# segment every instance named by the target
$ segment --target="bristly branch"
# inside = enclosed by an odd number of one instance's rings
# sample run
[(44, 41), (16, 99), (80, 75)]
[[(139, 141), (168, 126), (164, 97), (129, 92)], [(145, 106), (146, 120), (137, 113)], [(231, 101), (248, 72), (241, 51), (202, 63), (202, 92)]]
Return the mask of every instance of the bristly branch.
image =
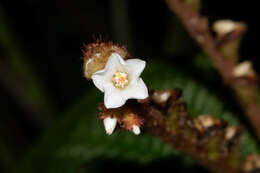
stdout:
[(230, 126), (224, 121), (217, 119), (210, 115), (202, 115), (197, 118), (192, 118), (188, 112), (186, 104), (182, 98), (181, 90), (176, 89), (174, 90), (166, 90), (159, 92), (150, 91), (150, 97), (144, 100), (130, 100), (122, 107), (115, 109), (106, 109), (102, 103), (100, 106), (100, 115), (101, 119), (105, 116), (116, 117), (122, 129), (123, 128), (129, 130), (126, 125), (132, 122), (134, 118), (126, 118), (130, 115), (134, 115), (142, 119), (142, 123), (144, 132), (149, 133), (159, 138), (174, 148), (194, 159), (198, 163), (214, 172), (229, 173), (251, 172), (258, 168), (247, 166), (250, 168), (246, 170), (244, 165), (252, 165), (257, 159), (249, 160), (248, 158), (245, 162), (241, 157), (240, 152), (242, 148), (241, 143), (242, 145), (244, 131), (242, 126)]
[(177, 15), (190, 35), (201, 47), (208, 56), (213, 65), (222, 77), (226, 85), (230, 87), (233, 91), (237, 100), (237, 102), (241, 105), (241, 109), (245, 112), (259, 139), (260, 137), (260, 110), (257, 101), (258, 92), (257, 79), (256, 73), (247, 65), (243, 64), (239, 64), (235, 61), (230, 61), (220, 48), (216, 41), (210, 32), (208, 22), (206, 17), (201, 16), (198, 10), (193, 9), (183, 0), (165, 0), (168, 5), (169, 9)]
[[(260, 168), (260, 156), (256, 155), (248, 155), (245, 160), (241, 157), (242, 144), (245, 140), (242, 126), (229, 126), (227, 122), (218, 119), (211, 115), (201, 115), (196, 118), (192, 118), (189, 113), (186, 104), (182, 98), (182, 93), (179, 88), (174, 90), (165, 90), (158, 92), (150, 90), (147, 98), (140, 100), (130, 99), (122, 107), (112, 108), (108, 108), (102, 103), (99, 107), (100, 112), (98, 117), (103, 121), (107, 135), (111, 135), (118, 124), (123, 129), (130, 131), (137, 135), (142, 131), (152, 134), (176, 149), (192, 158), (198, 163), (214, 172), (229, 173), (251, 173)], [(98, 67), (102, 69), (107, 62), (108, 56), (115, 52), (125, 55), (124, 59), (128, 53), (126, 49), (112, 43), (107, 43), (99, 41), (99, 42), (87, 44), (84, 54), (84, 75), (95, 72)], [(241, 95), (247, 96), (249, 94), (242, 91)], [(242, 77), (241, 81), (245, 80)]]

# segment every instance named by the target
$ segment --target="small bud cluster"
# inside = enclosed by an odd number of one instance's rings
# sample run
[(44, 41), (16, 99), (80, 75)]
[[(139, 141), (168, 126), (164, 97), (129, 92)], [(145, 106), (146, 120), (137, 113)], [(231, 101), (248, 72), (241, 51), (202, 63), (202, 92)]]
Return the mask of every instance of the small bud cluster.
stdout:
[[(239, 56), (239, 48), (242, 37), (246, 31), (247, 30), (247, 26), (245, 23), (241, 22), (237, 22), (230, 20), (218, 20), (220, 21), (216, 21), (213, 25), (213, 29), (217, 34), (217, 40), (216, 40), (220, 50), (225, 56), (228, 59), (236, 63), (238, 62)], [(255, 72), (254, 72), (252, 63), (249, 61), (245, 61), (236, 65), (232, 72), (233, 76), (236, 78), (242, 79), (246, 79), (250, 82), (255, 82), (257, 81), (257, 77)]]
[(100, 114), (100, 119), (103, 120), (103, 121), (105, 128), (107, 134), (110, 135), (112, 134), (118, 123), (122, 129), (127, 129), (125, 130), (132, 131), (135, 135), (139, 135), (141, 132), (140, 128), (143, 126), (143, 119), (138, 116), (137, 114), (132, 111), (132, 109), (127, 106), (125, 106), (115, 109), (107, 109), (103, 104), (99, 106)]

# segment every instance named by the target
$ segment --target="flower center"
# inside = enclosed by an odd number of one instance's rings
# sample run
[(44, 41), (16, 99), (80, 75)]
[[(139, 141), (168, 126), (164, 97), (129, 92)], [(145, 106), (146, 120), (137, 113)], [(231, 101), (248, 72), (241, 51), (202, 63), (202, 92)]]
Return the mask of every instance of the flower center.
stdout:
[(119, 88), (123, 88), (128, 85), (129, 81), (128, 78), (128, 74), (124, 72), (117, 71), (116, 74), (115, 72), (112, 78), (112, 81), (115, 87)]

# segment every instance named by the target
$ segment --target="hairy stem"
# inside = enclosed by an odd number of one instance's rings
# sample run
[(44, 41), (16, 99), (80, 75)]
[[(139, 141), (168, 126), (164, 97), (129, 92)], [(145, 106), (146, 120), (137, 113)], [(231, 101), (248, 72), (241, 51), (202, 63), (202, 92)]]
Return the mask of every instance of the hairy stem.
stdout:
[(241, 105), (241, 108), (247, 116), (257, 135), (260, 139), (260, 110), (258, 105), (256, 96), (258, 95), (258, 89), (256, 81), (252, 82), (248, 79), (243, 79), (242, 83), (240, 78), (239, 80), (233, 76), (233, 71), (237, 64), (234, 62), (228, 60), (225, 56), (219, 49), (216, 42), (211, 34), (209, 30), (207, 19), (199, 14), (199, 12), (191, 8), (182, 0), (165, 0), (168, 5), (169, 9), (177, 15), (190, 35), (201, 47), (208, 56), (213, 65), (220, 74), (225, 82), (233, 91), (236, 97), (237, 102)]
[[(242, 147), (241, 145), (244, 139), (243, 126), (230, 126), (224, 121), (217, 119), (210, 115), (202, 115), (197, 118), (192, 118), (188, 112), (186, 104), (183, 100), (181, 92), (178, 88), (174, 90), (167, 90), (159, 92), (150, 92), (150, 97), (145, 100), (134, 101), (129, 101), (123, 107), (112, 110), (108, 109), (101, 105), (100, 108), (100, 116), (115, 116), (119, 122), (123, 122), (129, 114), (134, 114), (141, 118), (143, 122), (144, 131), (157, 137), (176, 149), (194, 159), (198, 163), (214, 172), (229, 173), (234, 173), (245, 172), (243, 166), (245, 165), (244, 160), (240, 154)], [(121, 128), (125, 128), (125, 124), (121, 124)]]

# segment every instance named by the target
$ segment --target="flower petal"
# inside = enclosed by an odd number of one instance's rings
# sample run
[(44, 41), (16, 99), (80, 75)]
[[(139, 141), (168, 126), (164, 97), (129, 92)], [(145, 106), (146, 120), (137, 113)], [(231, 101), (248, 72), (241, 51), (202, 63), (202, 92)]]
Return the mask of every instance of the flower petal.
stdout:
[(144, 69), (146, 65), (146, 62), (142, 60), (138, 59), (130, 59), (126, 61), (126, 67), (129, 73), (131, 74), (132, 80), (135, 80), (140, 76)]
[(140, 79), (139, 77), (137, 81), (133, 83), (122, 91), (122, 97), (125, 99), (123, 100), (134, 99), (144, 99), (148, 97), (148, 90), (145, 84), (141, 78)]
[[(140, 75), (144, 69), (146, 64), (145, 61), (144, 61), (137, 59), (132, 59), (125, 61), (123, 59), (120, 55), (116, 53), (112, 53), (108, 60), (104, 69), (96, 72), (92, 76), (93, 81), (96, 87), (100, 90), (105, 93), (104, 100), (105, 107), (109, 109), (110, 108), (116, 108), (120, 107), (125, 104), (126, 100), (129, 99), (144, 99), (148, 97), (148, 90), (146, 86), (141, 78), (139, 78)], [(113, 85), (112, 78), (113, 74), (118, 70), (121, 70), (126, 72), (129, 74), (130, 82), (126, 87), (121, 89), (117, 88)]]
[(105, 90), (104, 103), (106, 108), (108, 109), (112, 108), (116, 108), (120, 107), (125, 104), (126, 100), (121, 96), (121, 92), (119, 91), (118, 90), (118, 89), (113, 86), (106, 86)]
[(104, 75), (105, 71), (104, 73), (104, 70), (100, 70), (100, 71), (95, 72), (91, 77), (95, 86), (101, 91), (104, 92), (104, 86), (106, 85), (107, 81)]
[(126, 65), (125, 61), (123, 59), (120, 55), (116, 53), (112, 53), (109, 58), (106, 64), (104, 71), (107, 72), (112, 71), (110, 70), (118, 69), (116, 68), (123, 66), (121, 65)]

